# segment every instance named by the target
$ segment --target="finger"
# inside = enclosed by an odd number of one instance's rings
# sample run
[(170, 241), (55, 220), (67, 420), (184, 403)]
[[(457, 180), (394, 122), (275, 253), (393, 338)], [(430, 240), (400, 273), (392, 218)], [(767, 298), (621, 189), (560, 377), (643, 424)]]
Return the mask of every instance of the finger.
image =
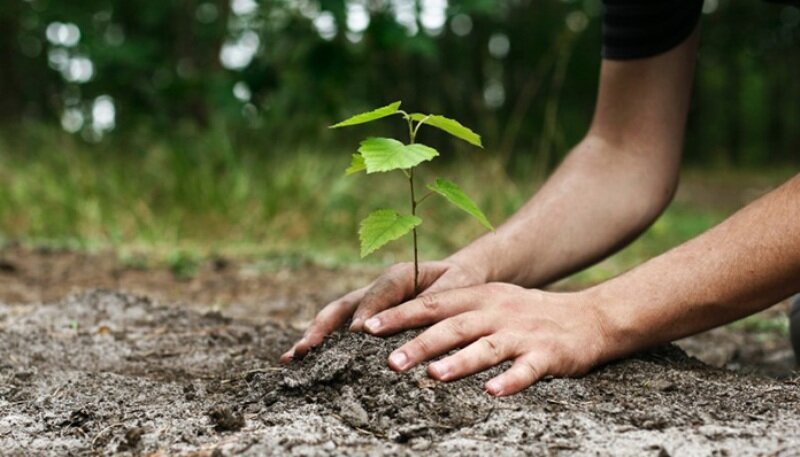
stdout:
[(429, 375), (435, 379), (442, 381), (451, 381), (488, 369), (512, 357), (513, 342), (509, 338), (496, 333), (482, 337), (457, 353), (429, 365), (428, 370)]
[[(454, 289), (468, 287), (480, 284), (483, 282), (467, 276), (462, 271), (449, 269), (442, 274), (441, 273), (432, 281), (430, 281), (430, 285), (417, 295), (419, 297), (426, 295), (435, 294)], [(420, 275), (423, 277), (426, 275)]]
[(457, 278), (458, 275), (452, 274), (448, 264), (441, 262), (428, 262), (421, 266), (419, 274), (419, 288), (417, 297), (427, 294), (438, 293), (460, 287), (465, 287), (473, 284), (466, 284), (464, 281)]
[[(412, 263), (403, 263), (394, 266), (388, 272), (378, 279), (366, 294), (361, 304), (356, 311), (351, 329), (355, 331), (364, 331), (363, 323), (373, 316), (406, 300), (414, 297), (416, 293), (414, 285), (414, 268)], [(418, 288), (423, 291), (436, 282), (447, 270), (447, 265), (439, 262), (429, 262), (420, 266)]]
[(471, 311), (442, 321), (427, 330), (402, 346), (391, 354), (388, 361), (390, 367), (397, 371), (406, 371), (419, 363), (444, 353), (456, 347), (462, 347), (485, 335), (492, 333), (493, 326), (485, 314), (477, 311)]
[(281, 356), (280, 361), (285, 364), (296, 357), (301, 357), (308, 353), (311, 348), (321, 343), (325, 337), (337, 328), (343, 325), (352, 314), (356, 306), (367, 289), (366, 287), (351, 292), (339, 299), (332, 302), (323, 308), (317, 315), (312, 324), (306, 331), (304, 337), (299, 340), (292, 348)]
[(417, 297), (422, 297), (427, 295), (431, 295), (459, 288), (474, 285), (472, 284), (466, 284), (460, 281), (456, 280), (452, 277), (445, 274), (441, 278), (437, 280), (429, 287), (418, 294)]
[(387, 335), (406, 329), (425, 326), (462, 313), (476, 309), (481, 304), (479, 296), (475, 290), (470, 288), (452, 290), (436, 294), (424, 295), (401, 305), (384, 311), (371, 318), (364, 323), (365, 330), (372, 334), (379, 335)]
[(391, 268), (374, 282), (365, 293), (354, 315), (350, 330), (355, 331), (363, 331), (363, 322), (376, 314), (388, 308), (403, 302), (409, 296), (413, 294), (413, 266), (409, 264), (398, 264)]
[(486, 383), (485, 388), (488, 393), (495, 396), (505, 396), (514, 394), (530, 386), (541, 379), (548, 374), (548, 359), (542, 352), (537, 353), (531, 353), (517, 358), (513, 364), (508, 370), (492, 379)]

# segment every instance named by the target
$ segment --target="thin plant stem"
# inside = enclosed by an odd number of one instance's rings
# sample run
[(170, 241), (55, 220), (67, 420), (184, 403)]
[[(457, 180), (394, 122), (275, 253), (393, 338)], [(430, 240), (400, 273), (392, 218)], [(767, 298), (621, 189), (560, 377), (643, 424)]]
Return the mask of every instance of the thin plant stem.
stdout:
[[(414, 296), (418, 295), (419, 287), (419, 271), (418, 250), (417, 231), (415, 226), (412, 230), (413, 246), (414, 278)], [(408, 172), (408, 176), (410, 192), (411, 212), (412, 216), (416, 216), (416, 210), (418, 203), (415, 197), (414, 174), (414, 166)], [(417, 131), (421, 123), (417, 125), (417, 129), (413, 128), (413, 122), (409, 115), (407, 119), (409, 127), (410, 144), (414, 144)]]
[[(412, 230), (413, 244), (414, 274), (414, 296), (418, 295), (419, 287), (419, 271), (418, 254), (417, 231), (415, 226)], [(415, 199), (414, 176), (414, 168), (411, 168), (409, 174), (409, 181), (411, 200), (411, 212), (412, 216), (416, 216), (416, 210), (418, 202)]]

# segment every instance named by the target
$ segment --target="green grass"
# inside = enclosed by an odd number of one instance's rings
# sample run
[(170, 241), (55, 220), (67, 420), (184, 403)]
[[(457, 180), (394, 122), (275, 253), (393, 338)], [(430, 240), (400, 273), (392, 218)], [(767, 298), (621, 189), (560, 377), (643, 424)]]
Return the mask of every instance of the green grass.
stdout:
[[(202, 255), (298, 256), (326, 263), (346, 263), (358, 261), (357, 223), (372, 209), (383, 206), (405, 209), (408, 204), (402, 194), (393, 197), (398, 185), (405, 186), (401, 175), (384, 180), (366, 176), (346, 177), (343, 172), (350, 160), (350, 151), (286, 150), (259, 150), (248, 146), (234, 147), (235, 140), (218, 131), (196, 138), (127, 145), (124, 151), (113, 145), (88, 146), (63, 134), (40, 135), (14, 142), (0, 141), (0, 238), (31, 244), (90, 250), (111, 248), (121, 251), (121, 257), (135, 263), (138, 252), (161, 256), (171, 265), (180, 265), (187, 252)], [(468, 156), (459, 168), (432, 169), (429, 175), (464, 176), (463, 183), (483, 206), (495, 208), (489, 215), (498, 222), (524, 199), (527, 192), (505, 178), (483, 152)], [(423, 237), (423, 252), (427, 258), (440, 257), (483, 231), (456, 210), (428, 211), (430, 221)], [(386, 252), (365, 261), (383, 263), (406, 257), (406, 243), (399, 242)], [(446, 233), (437, 233), (436, 226), (452, 219), (456, 224)], [(481, 192), (484, 182), (494, 182), (491, 193)]]
[[(219, 130), (199, 136), (178, 133), (170, 140), (129, 142), (89, 146), (68, 136), (50, 131), (5, 132), (0, 139), (0, 241), (14, 240), (33, 245), (47, 245), (87, 250), (116, 249), (122, 261), (144, 269), (150, 262), (146, 258), (157, 258), (180, 276), (191, 276), (201, 258), (220, 255), (284, 262), (311, 261), (332, 266), (361, 262), (379, 266), (410, 258), (410, 246), (406, 239), (391, 244), (388, 249), (361, 261), (358, 256), (357, 224), (370, 210), (380, 207), (406, 209), (408, 203), (397, 188), (405, 185), (400, 173), (393, 179), (376, 179), (370, 176), (343, 176), (352, 151), (284, 150), (273, 144), (269, 150), (251, 147)], [(693, 206), (689, 201), (674, 204), (639, 240), (608, 260), (569, 279), (567, 286), (592, 283), (614, 276), (720, 222), (728, 212)], [(498, 225), (534, 192), (536, 184), (510, 179), (488, 152), (475, 151), (422, 173), (423, 181), (437, 175), (457, 180)], [(426, 222), (420, 230), (420, 248), (422, 259), (441, 258), (484, 232), (481, 226), (445, 203), (430, 198), (420, 210)]]
[(685, 204), (673, 203), (646, 232), (635, 241), (617, 254), (588, 269), (574, 275), (566, 281), (567, 285), (575, 285), (592, 284), (608, 279), (632, 268), (646, 260), (662, 253), (673, 247), (698, 235), (722, 221), (726, 216), (723, 212), (717, 211), (699, 210)]
[(761, 334), (765, 334), (787, 336), (789, 335), (789, 319), (784, 315), (775, 315), (755, 314), (730, 324), (731, 329), (740, 330), (748, 333)]

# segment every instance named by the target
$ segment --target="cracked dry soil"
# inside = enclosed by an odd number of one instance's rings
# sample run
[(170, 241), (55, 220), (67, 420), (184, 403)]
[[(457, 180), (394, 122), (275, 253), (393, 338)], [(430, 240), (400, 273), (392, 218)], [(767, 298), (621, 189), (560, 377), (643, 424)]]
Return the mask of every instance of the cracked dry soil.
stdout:
[(482, 392), (482, 384), (501, 368), (446, 385), (428, 379), (422, 367), (397, 375), (384, 365), (390, 351), (413, 335), (407, 333), (384, 339), (358, 334), (337, 333), (303, 361), (281, 368), (276, 356), (298, 335), (295, 331), (271, 324), (257, 325), (221, 315), (159, 305), (148, 298), (110, 291), (92, 291), (47, 305), (0, 305), (0, 454), (7, 455), (311, 455), (622, 455), (651, 456), (798, 455), (800, 443), (800, 386), (797, 380), (776, 381), (708, 367), (670, 346), (603, 367), (580, 379), (549, 379), (511, 398), (495, 399)]

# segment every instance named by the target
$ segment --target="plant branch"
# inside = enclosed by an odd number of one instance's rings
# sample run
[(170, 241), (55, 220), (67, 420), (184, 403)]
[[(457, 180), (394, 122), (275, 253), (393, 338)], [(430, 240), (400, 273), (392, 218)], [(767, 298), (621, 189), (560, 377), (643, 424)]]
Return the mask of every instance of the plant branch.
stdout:
[(416, 205), (417, 207), (424, 201), (434, 193), (433, 191), (430, 191), (428, 192), (418, 200), (417, 199)]
[(420, 127), (430, 118), (430, 115), (426, 115), (423, 119), (419, 121), (414, 129), (413, 134), (413, 138), (416, 138), (416, 136)]

